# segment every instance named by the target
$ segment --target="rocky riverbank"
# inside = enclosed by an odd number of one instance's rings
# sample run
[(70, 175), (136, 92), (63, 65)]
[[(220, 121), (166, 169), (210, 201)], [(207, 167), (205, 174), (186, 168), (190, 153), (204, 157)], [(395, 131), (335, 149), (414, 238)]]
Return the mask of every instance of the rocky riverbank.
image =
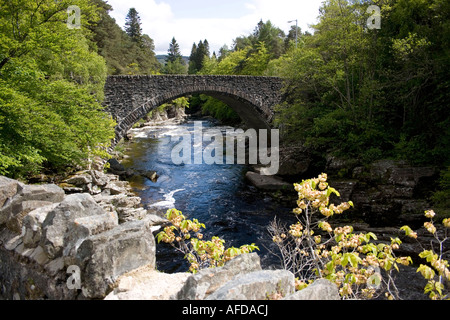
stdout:
[[(162, 217), (163, 212), (149, 212), (142, 207), (140, 198), (135, 196), (127, 182), (121, 181), (118, 176), (91, 170), (77, 173), (58, 186), (53, 184), (29, 185), (0, 176), (0, 296), (4, 299), (101, 299), (115, 300), (144, 299), (158, 300), (181, 299), (185, 300), (224, 299), (264, 299), (268, 298), (305, 299), (338, 299), (337, 288), (333, 284), (321, 281), (306, 291), (294, 293), (294, 275), (287, 271), (279, 270), (262, 270), (257, 254), (242, 255), (221, 268), (204, 270), (195, 275), (186, 273), (166, 274), (156, 271), (154, 233), (168, 222)], [(402, 267), (396, 281), (403, 299), (427, 299), (423, 292), (426, 281), (415, 271), (417, 267)], [(390, 237), (401, 236), (396, 228), (375, 228), (363, 223), (354, 225), (356, 231), (375, 232), (380, 241), (389, 241)], [(415, 260), (421, 247), (403, 237), (404, 242), (398, 254), (413, 256)], [(426, 242), (431, 241), (424, 230), (419, 229), (418, 233)]]
[[(68, 300), (83, 299), (149, 299), (156, 300), (179, 299), (185, 300), (194, 299), (264, 299), (281, 292), (287, 297), (294, 293), (294, 274), (283, 270), (262, 270), (258, 254), (243, 255), (229, 262), (226, 266), (212, 270), (204, 270), (195, 275), (183, 273), (169, 275), (155, 271), (155, 245), (154, 233), (167, 222), (159, 213), (149, 212), (141, 207), (140, 199), (133, 194), (127, 182), (120, 181), (118, 176), (91, 170), (77, 173), (65, 180), (62, 184), (27, 185), (15, 180), (0, 176), (0, 289), (0, 298), (5, 299), (64, 299)], [(304, 299), (314, 297), (324, 299), (339, 299), (335, 285), (328, 283), (323, 293), (313, 293), (303, 297), (293, 296), (289, 298)]]

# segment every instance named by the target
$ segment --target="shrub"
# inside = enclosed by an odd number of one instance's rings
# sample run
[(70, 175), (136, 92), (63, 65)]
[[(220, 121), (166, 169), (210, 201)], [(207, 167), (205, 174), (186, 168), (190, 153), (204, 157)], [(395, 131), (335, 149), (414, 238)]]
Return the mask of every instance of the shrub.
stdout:
[[(443, 224), (444, 228), (440, 233), (435, 225), (434, 218), (436, 214), (432, 209), (425, 212), (425, 216), (430, 219), (430, 222), (425, 222), (424, 226), (429, 233), (432, 234), (435, 240), (431, 244), (431, 249), (429, 250), (424, 249), (421, 243), (419, 242), (423, 250), (419, 255), (421, 259), (426, 259), (427, 264), (421, 264), (419, 268), (417, 269), (428, 282), (424, 290), (425, 294), (428, 294), (432, 300), (439, 300), (450, 299), (449, 287), (445, 288), (445, 280), (450, 281), (449, 261), (443, 259), (444, 249), (444, 243), (449, 240), (448, 230), (450, 229), (450, 218), (444, 219)], [(408, 236), (417, 240), (417, 233), (412, 230), (409, 226), (405, 226), (400, 229)], [(438, 249), (436, 253), (436, 244)]]
[[(394, 271), (399, 271), (398, 264), (407, 265), (413, 262), (410, 257), (396, 257), (393, 251), (398, 249), (402, 241), (398, 238), (391, 238), (390, 244), (373, 242), (378, 240), (374, 233), (355, 233), (353, 227), (349, 226), (332, 227), (328, 220), (335, 215), (340, 215), (353, 206), (352, 202), (345, 202), (338, 205), (330, 204), (330, 196), (334, 194), (339, 197), (339, 192), (328, 184), (326, 174), (322, 174), (318, 178), (306, 180), (301, 183), (294, 185), (299, 197), (297, 203), (298, 207), (293, 210), (298, 222), (287, 228), (274, 220), (268, 229), (274, 242), (278, 247), (284, 268), (291, 271), (297, 276), (296, 283), (296, 289), (301, 290), (305, 288), (316, 279), (323, 278), (330, 280), (338, 286), (340, 294), (343, 298), (372, 298), (384, 288), (386, 297), (390, 299), (398, 298), (398, 291), (394, 282)], [(382, 269), (385, 277), (381, 275)]]
[(260, 249), (254, 244), (248, 245), (244, 245), (239, 248), (232, 247), (225, 250), (225, 240), (218, 237), (214, 237), (209, 241), (203, 240), (203, 235), (200, 231), (205, 228), (204, 224), (200, 223), (197, 219), (187, 220), (180, 210), (173, 209), (169, 209), (166, 214), (167, 219), (173, 224), (164, 228), (164, 231), (160, 232), (157, 236), (158, 243), (162, 242), (170, 244), (178, 251), (185, 254), (185, 258), (189, 261), (190, 265), (189, 271), (196, 274), (200, 269), (220, 267), (228, 261), (242, 254), (252, 252)]

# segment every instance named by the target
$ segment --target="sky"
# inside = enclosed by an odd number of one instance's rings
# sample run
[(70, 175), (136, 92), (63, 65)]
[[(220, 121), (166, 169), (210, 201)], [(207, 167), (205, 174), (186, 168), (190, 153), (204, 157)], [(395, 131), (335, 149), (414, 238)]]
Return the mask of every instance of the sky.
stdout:
[(154, 41), (156, 54), (166, 54), (173, 36), (178, 41), (182, 55), (189, 56), (194, 43), (207, 39), (209, 43), (211, 53), (214, 51), (218, 52), (222, 46), (226, 45), (231, 48), (234, 39), (240, 36), (247, 36), (252, 33), (261, 18), (265, 23), (268, 19), (276, 26), (287, 33), (295, 22), (288, 23), (288, 21), (296, 20), (303, 31), (310, 30), (308, 25), (315, 23), (319, 13), (319, 7), (324, 0), (204, 0), (106, 0), (114, 9), (109, 13), (123, 29), (126, 15), (132, 6), (137, 10), (141, 18), (141, 25), (144, 34), (148, 34)]

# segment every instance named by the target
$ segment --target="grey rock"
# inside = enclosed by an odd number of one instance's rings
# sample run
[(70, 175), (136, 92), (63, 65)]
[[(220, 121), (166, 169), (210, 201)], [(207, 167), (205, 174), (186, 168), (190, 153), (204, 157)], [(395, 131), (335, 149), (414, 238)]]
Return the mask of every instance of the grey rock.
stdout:
[(177, 295), (177, 300), (203, 300), (218, 289), (237, 276), (251, 272), (257, 271), (261, 271), (260, 258), (255, 252), (250, 254), (243, 254), (229, 261), (222, 267), (202, 270), (196, 274), (189, 277), (183, 287)]
[(281, 179), (277, 177), (271, 176), (266, 176), (253, 172), (247, 172), (246, 177), (250, 182), (253, 185), (257, 188), (263, 190), (273, 191), (280, 190), (287, 190), (292, 189), (293, 191), (293, 185), (284, 181)]
[(143, 208), (117, 208), (117, 211), (120, 223), (123, 223), (136, 220), (141, 220), (145, 218), (147, 214), (147, 210)]
[(108, 172), (119, 175), (124, 173), (125, 172), (125, 168), (118, 160), (113, 158), (113, 159), (108, 160), (109, 165)]
[(319, 279), (312, 284), (306, 288), (293, 294), (287, 296), (282, 300), (341, 300), (338, 290), (337, 286), (333, 283), (328, 280), (324, 279)]
[(89, 172), (92, 178), (92, 182), (97, 186), (101, 187), (105, 187), (109, 182), (110, 180), (108, 176), (102, 172), (93, 170)]
[(65, 257), (69, 256), (70, 257), (75, 255), (78, 248), (84, 240), (90, 236), (96, 235), (110, 230), (118, 226), (119, 222), (117, 214), (114, 212), (106, 212), (103, 214), (78, 218), (71, 222), (69, 228), (70, 232), (67, 232), (64, 238), (64, 244), (65, 242), (63, 253)]
[(84, 186), (88, 184), (92, 183), (93, 180), (91, 175), (89, 173), (85, 172), (82, 173), (77, 175), (75, 175), (65, 180), (64, 182), (72, 185), (79, 186)]
[(10, 214), (8, 220), (6, 224), (9, 229), (15, 232), (20, 233), (22, 232), (23, 220), (28, 214), (36, 209), (47, 206), (53, 203), (48, 201), (42, 201), (32, 200), (28, 201), (17, 202), (12, 205)]
[(146, 266), (151, 269), (155, 268), (156, 259), (155, 255), (156, 251), (155, 242), (153, 234), (149, 231), (149, 227), (147, 221), (133, 221), (121, 225), (109, 231), (93, 236), (88, 237), (79, 247), (76, 256), (76, 263), (83, 271), (81, 275), (82, 291), (85, 297), (94, 299), (103, 298), (111, 291), (116, 280), (122, 275), (133, 270)]
[(85, 217), (105, 214), (105, 212), (95, 201), (89, 194), (74, 194), (66, 197), (56, 208), (49, 212), (45, 220), (42, 225), (43, 234), (40, 243), (49, 257), (49, 258), (53, 259), (61, 255), (65, 243), (66, 236), (76, 219)]
[(14, 197), (7, 201), (5, 205), (0, 210), (0, 217), (1, 222), (6, 223), (9, 228), (14, 231), (20, 233), (21, 231), (23, 220), (27, 214), (37, 208), (51, 204), (61, 202), (64, 198), (65, 194), (63, 190), (57, 186), (52, 184), (46, 185), (17, 185), (21, 188)]
[[(8, 199), (12, 198), (13, 196), (17, 194), (17, 192), (21, 190), (23, 186), (20, 182), (3, 176), (0, 176), (0, 208), (2, 208)], [(1, 219), (1, 215), (0, 218), (0, 224), (2, 223)]]
[(46, 218), (49, 212), (56, 208), (60, 204), (52, 204), (47, 206), (36, 209), (28, 214), (24, 219), (23, 224), (25, 228), (25, 233), (23, 237), (24, 246), (28, 248), (33, 248), (37, 247), (41, 239), (42, 233), (42, 225)]
[(284, 296), (292, 294), (294, 291), (294, 286), (295, 278), (293, 274), (286, 270), (266, 270), (264, 271), (258, 271), (235, 277), (234, 279), (223, 286), (205, 299), (206, 300), (264, 300), (272, 294), (279, 293)]
[(170, 300), (181, 288), (190, 274), (186, 273), (182, 273), (168, 274), (159, 272), (155, 270), (149, 270), (144, 267), (121, 276), (117, 282), (119, 283), (114, 289), (104, 300)]
[(46, 201), (54, 203), (60, 202), (64, 200), (65, 194), (61, 188), (56, 185), (52, 184), (45, 185), (28, 185), (24, 186), (23, 190), (18, 194), (22, 196), (24, 200), (29, 200)]

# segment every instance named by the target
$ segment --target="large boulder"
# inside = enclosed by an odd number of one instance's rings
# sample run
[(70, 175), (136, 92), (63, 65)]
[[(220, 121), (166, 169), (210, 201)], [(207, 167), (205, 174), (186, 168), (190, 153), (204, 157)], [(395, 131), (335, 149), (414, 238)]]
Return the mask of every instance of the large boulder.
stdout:
[(262, 271), (258, 271), (238, 276), (207, 297), (206, 300), (264, 300), (272, 295), (277, 294), (284, 296), (294, 293), (294, 287), (295, 279), (294, 274), (286, 270), (266, 270)]
[(105, 211), (101, 208), (89, 194), (76, 194), (68, 196), (54, 209), (48, 213), (42, 225), (42, 237), (40, 243), (49, 257), (49, 258), (53, 259), (63, 254), (63, 249), (68, 248), (71, 243), (79, 241), (73, 233), (76, 225), (76, 220), (82, 218), (99, 215), (106, 215)]
[(313, 284), (302, 290), (298, 291), (293, 294), (287, 296), (282, 300), (339, 300), (341, 299), (339, 294), (338, 287), (334, 284), (328, 280), (324, 279), (318, 279)]
[(126, 273), (140, 268), (146, 266), (151, 269), (155, 269), (156, 259), (156, 247), (154, 237), (150, 230), (150, 224), (145, 220), (125, 223), (109, 231), (97, 235), (91, 236), (84, 240), (78, 249), (76, 256), (76, 265), (83, 271), (81, 275), (82, 292), (86, 298), (97, 299), (102, 299), (112, 290), (113, 286), (119, 277)]
[[(12, 198), (15, 195), (23, 188), (23, 184), (18, 181), (1, 176), (0, 177), (0, 209), (4, 206), (8, 199)], [(0, 224), (2, 223), (1, 218), (0, 216)]]
[(261, 271), (260, 258), (255, 252), (250, 254), (243, 254), (226, 263), (223, 267), (211, 269), (205, 269), (189, 277), (183, 287), (177, 295), (177, 300), (203, 300), (215, 291), (237, 276), (251, 272), (257, 271)]
[[(64, 190), (53, 184), (41, 185), (22, 185), (18, 183), (17, 186), (17, 192), (13, 197), (8, 199), (0, 210), (0, 224), (6, 222), (8, 228), (17, 233), (21, 233), (22, 231), (23, 220), (28, 213), (38, 208), (54, 203), (62, 202), (65, 196)], [(12, 193), (13, 189), (8, 192)]]
[(302, 175), (308, 171), (313, 160), (311, 155), (307, 148), (301, 145), (296, 146), (292, 145), (286, 147), (281, 147), (279, 152), (280, 160), (280, 164), (279, 168), (278, 175), (283, 176), (291, 176)]
[(126, 274), (120, 277), (117, 285), (114, 289), (104, 300), (171, 300), (180, 290), (186, 280), (191, 275), (188, 273), (180, 273), (170, 274), (159, 272), (155, 270), (145, 267)]

